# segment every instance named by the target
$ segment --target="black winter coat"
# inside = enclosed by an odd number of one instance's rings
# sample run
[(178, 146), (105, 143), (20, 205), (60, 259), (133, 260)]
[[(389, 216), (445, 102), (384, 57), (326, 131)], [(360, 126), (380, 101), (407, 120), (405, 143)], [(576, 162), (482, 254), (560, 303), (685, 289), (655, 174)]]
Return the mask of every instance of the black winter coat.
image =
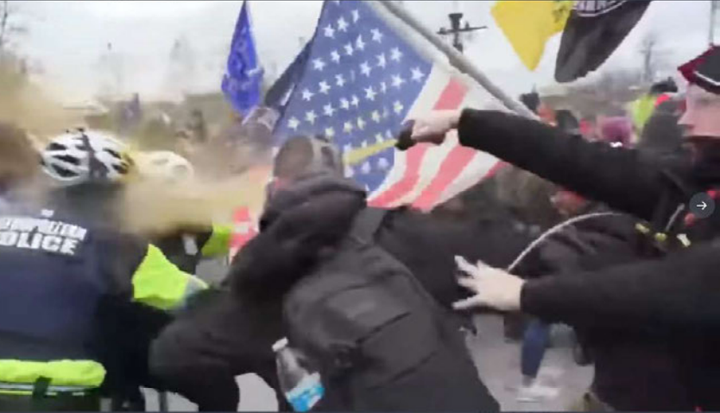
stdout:
[[(720, 353), (720, 277), (717, 273), (720, 257), (716, 238), (720, 231), (720, 214), (686, 225), (687, 204), (693, 195), (720, 186), (720, 158), (716, 148), (709, 144), (696, 161), (680, 156), (657, 156), (632, 150), (611, 147), (601, 142), (588, 142), (534, 121), (494, 111), (464, 110), (459, 123), (459, 138), (461, 143), (487, 152), (587, 197), (604, 203), (616, 210), (627, 212), (648, 222), (651, 230), (640, 252), (647, 258), (600, 270), (582, 272), (573, 277), (549, 277), (528, 282), (522, 290), (521, 305), (524, 311), (552, 320), (564, 321), (574, 325), (606, 325), (624, 329), (652, 328), (673, 338), (665, 343), (675, 355), (676, 377), (684, 383), (690, 404), (687, 408), (700, 407), (707, 410), (720, 408)], [(655, 233), (663, 233), (655, 241)]]
[[(591, 388), (601, 400), (615, 409), (625, 411), (649, 410), (658, 411), (688, 409), (691, 405), (684, 381), (679, 379), (676, 363), (676, 356), (672, 350), (673, 336), (651, 325), (628, 328), (607, 323), (592, 323), (587, 320), (580, 320), (574, 325), (579, 341), (595, 362), (595, 374)], [(637, 219), (625, 214), (595, 215), (599, 213), (608, 214), (603, 209), (595, 207), (577, 217), (578, 221), (546, 239), (518, 268), (516, 274), (534, 278), (549, 275), (553, 277), (575, 277), (606, 268), (638, 260), (638, 243), (645, 239), (634, 229)]]

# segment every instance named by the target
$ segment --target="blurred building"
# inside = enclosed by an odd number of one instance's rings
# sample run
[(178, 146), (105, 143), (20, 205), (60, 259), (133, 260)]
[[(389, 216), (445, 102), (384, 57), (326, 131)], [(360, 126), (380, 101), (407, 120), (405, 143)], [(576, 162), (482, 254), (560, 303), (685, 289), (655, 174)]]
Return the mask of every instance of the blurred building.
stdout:
[(538, 92), (543, 102), (555, 109), (570, 109), (581, 118), (604, 114), (616, 113), (647, 91), (649, 87), (639, 82), (625, 84), (621, 87), (609, 88), (603, 88), (602, 83), (591, 85), (571, 85), (561, 84), (540, 88)]

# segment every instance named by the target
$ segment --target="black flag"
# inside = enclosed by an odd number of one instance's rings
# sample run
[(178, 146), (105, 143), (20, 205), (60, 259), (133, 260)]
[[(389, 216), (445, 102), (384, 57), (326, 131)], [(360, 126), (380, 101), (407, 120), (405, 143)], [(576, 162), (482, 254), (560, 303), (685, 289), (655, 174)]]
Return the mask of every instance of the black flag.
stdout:
[(564, 30), (556, 62), (555, 79), (559, 82), (570, 82), (586, 75), (590, 72), (595, 70), (607, 60), (636, 25), (650, 4), (650, 0), (580, 0), (575, 5)]
[(282, 111), (289, 97), (297, 83), (300, 79), (303, 71), (299, 69), (304, 66), (309, 56), (311, 43), (308, 42), (286, 70), (282, 74), (269, 89), (266, 94), (264, 105)]

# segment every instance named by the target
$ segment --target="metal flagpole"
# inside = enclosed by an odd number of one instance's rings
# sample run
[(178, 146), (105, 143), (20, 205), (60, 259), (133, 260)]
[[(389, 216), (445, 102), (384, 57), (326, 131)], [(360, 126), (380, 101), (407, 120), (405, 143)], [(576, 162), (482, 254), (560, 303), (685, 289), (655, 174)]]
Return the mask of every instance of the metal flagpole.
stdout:
[(711, 46), (715, 45), (715, 28), (717, 21), (717, 11), (720, 6), (720, 2), (716, 0), (712, 0), (711, 3), (710, 19), (709, 26), (709, 45)]
[(528, 118), (537, 119), (537, 116), (521, 103), (506, 94), (494, 84), (476, 67), (471, 62), (455, 49), (444, 42), (431, 31), (426, 28), (415, 18), (402, 7), (398, 6), (394, 1), (374, 1), (381, 5), (396, 17), (415, 30), (440, 50), (448, 57), (451, 64), (456, 68), (469, 76), (489, 92), (493, 96), (509, 109)]

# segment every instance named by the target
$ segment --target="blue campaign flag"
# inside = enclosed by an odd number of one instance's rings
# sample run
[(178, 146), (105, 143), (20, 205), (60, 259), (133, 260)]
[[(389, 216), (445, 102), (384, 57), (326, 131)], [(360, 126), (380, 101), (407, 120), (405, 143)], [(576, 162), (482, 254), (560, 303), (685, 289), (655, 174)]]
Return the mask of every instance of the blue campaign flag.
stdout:
[(261, 102), (261, 87), (263, 76), (263, 70), (259, 63), (254, 40), (252, 34), (247, 0), (246, 0), (241, 9), (236, 25), (227, 62), (227, 68), (222, 80), (222, 90), (226, 97), (237, 111), (243, 115), (247, 115), (250, 110)]

